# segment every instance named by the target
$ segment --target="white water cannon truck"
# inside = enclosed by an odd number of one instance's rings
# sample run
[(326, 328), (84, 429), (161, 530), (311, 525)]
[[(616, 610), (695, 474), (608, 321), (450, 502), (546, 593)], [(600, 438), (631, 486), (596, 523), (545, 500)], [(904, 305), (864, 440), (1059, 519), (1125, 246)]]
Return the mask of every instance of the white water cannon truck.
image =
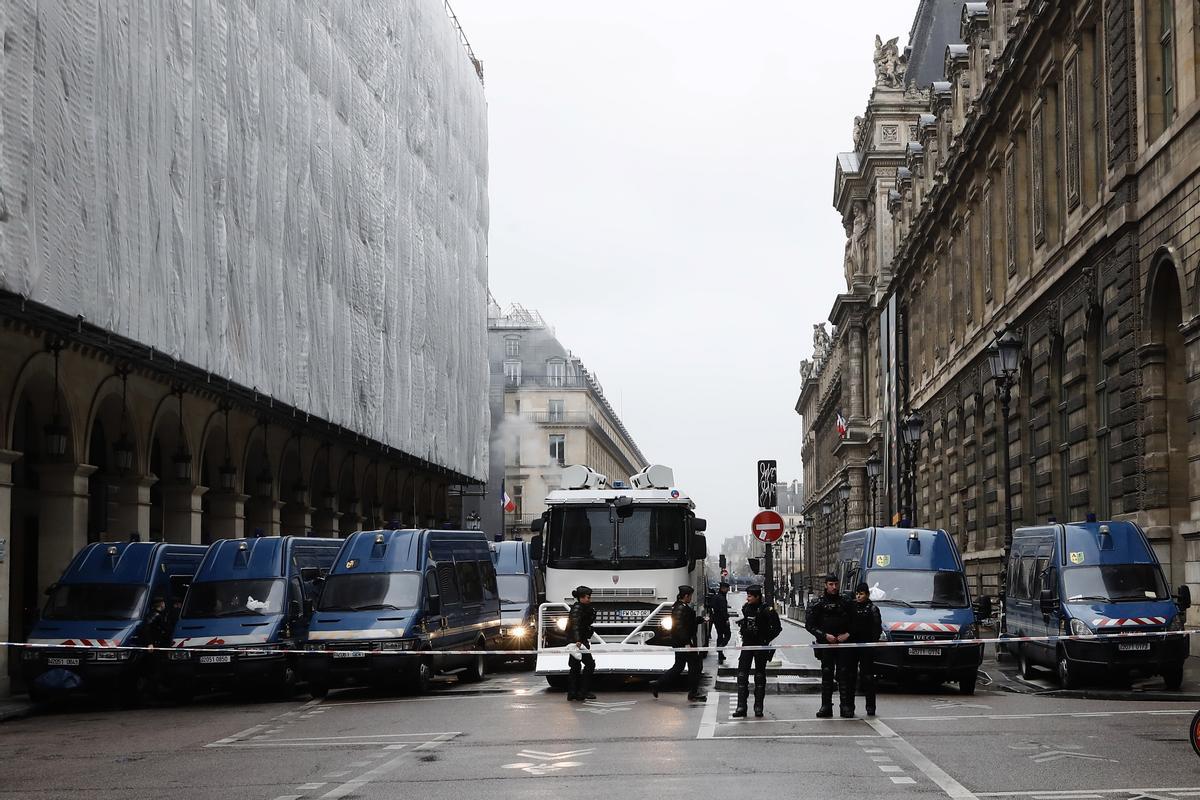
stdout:
[[(675, 662), (670, 642), (671, 609), (681, 584), (694, 587), (693, 602), (699, 612), (705, 596), (706, 521), (694, 515), (695, 503), (675, 484), (671, 468), (653, 464), (624, 482), (614, 481), (582, 464), (564, 469), (562, 487), (548, 494), (545, 512), (533, 522), (531, 553), (545, 577), (546, 601), (539, 608), (537, 634), (538, 650), (536, 673), (545, 676), (552, 687), (565, 686), (570, 665), (566, 629), (573, 589), (582, 584), (592, 588), (592, 602), (597, 612), (591, 648), (598, 674), (630, 675), (659, 673)], [(700, 646), (707, 646), (702, 625)]]

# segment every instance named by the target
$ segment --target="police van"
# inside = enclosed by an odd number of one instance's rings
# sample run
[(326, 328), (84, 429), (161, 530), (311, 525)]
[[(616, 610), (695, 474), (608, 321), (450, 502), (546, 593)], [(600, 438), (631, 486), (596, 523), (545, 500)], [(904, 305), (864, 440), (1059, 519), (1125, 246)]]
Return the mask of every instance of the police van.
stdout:
[(343, 542), (337, 539), (289, 536), (218, 540), (210, 546), (187, 593), (182, 612), (174, 628), (172, 647), (166, 655), (166, 678), (178, 700), (187, 700), (199, 689), (230, 688), (245, 692), (266, 690), (283, 697), (293, 692), (297, 681), (296, 658), (307, 631), (308, 618), (321, 581), (333, 565)]
[[(1159, 562), (1143, 531), (1133, 522), (1109, 521), (1045, 525), (1018, 529), (1013, 536), (1004, 604), (1005, 631), (1001, 637), (1042, 637), (1063, 635), (1113, 634), (1110, 639), (1020, 642), (1010, 643), (1006, 649), (1015, 655), (1024, 677), (1032, 677), (1035, 664), (1056, 670), (1062, 688), (1074, 687), (1089, 675), (1108, 674), (1122, 678), (1159, 674), (1170, 691), (1181, 687), (1184, 660), (1189, 656), (1189, 638), (1183, 634), (1185, 609), (1190, 606), (1190, 589), (1182, 585), (1173, 599)], [(1179, 636), (1129, 637), (1120, 634), (1179, 631)]]
[(842, 592), (851, 598), (858, 582), (867, 582), (871, 597), (880, 610), (883, 627), (882, 640), (908, 644), (877, 648), (875, 664), (880, 676), (894, 679), (921, 678), (957, 683), (962, 694), (974, 693), (983, 650), (982, 644), (956, 645), (951, 642), (978, 638), (978, 621), (990, 615), (990, 602), (984, 599), (978, 608), (973, 608), (960, 554), (953, 538), (943, 530), (883, 527), (874, 527), (845, 533), (839, 548), (837, 570)]
[[(546, 594), (544, 578), (530, 554), (530, 544), (522, 541), (492, 542), (491, 549), (496, 570), (501, 606), (502, 624), (501, 637), (498, 643), (501, 653), (496, 657), (497, 661), (507, 660), (503, 654), (504, 650), (531, 650), (536, 648), (537, 615), (539, 604), (545, 601)], [(522, 663), (531, 668), (536, 665), (536, 656), (521, 656)]]
[[(484, 534), (478, 531), (384, 530), (355, 532), (345, 540), (309, 625), (303, 673), (313, 697), (324, 697), (331, 688), (355, 685), (404, 686), (419, 692), (427, 691), (435, 673), (460, 668), (460, 680), (479, 681), (486, 673), (487, 651), (495, 649), (501, 630), (500, 601), (493, 558)], [(474, 651), (469, 654), (439, 654), (439, 651)]]
[[(205, 546), (148, 542), (102, 542), (87, 545), (76, 554), (58, 581), (47, 589), (48, 600), (27, 642), (42, 645), (65, 645), (61, 648), (28, 648), (21, 650), (21, 668), (32, 698), (38, 701), (66, 691), (115, 691), (124, 702), (136, 702), (146, 688), (152, 665), (147, 652), (115, 649), (122, 646), (165, 645), (148, 623), (153, 620), (169, 636), (171, 610), (181, 603), (206, 550)], [(165, 608), (161, 612), (153, 607), (158, 599)], [(80, 645), (93, 649), (71, 649)]]

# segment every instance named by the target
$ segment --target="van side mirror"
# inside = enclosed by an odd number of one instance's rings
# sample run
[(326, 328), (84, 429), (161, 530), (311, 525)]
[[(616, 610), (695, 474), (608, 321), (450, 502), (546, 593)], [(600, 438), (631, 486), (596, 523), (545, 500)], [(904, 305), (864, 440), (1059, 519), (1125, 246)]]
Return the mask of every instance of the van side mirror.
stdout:
[(1190, 587), (1185, 584), (1178, 586), (1177, 593), (1177, 604), (1180, 609), (1186, 611), (1192, 604), (1190, 591)]
[[(543, 551), (543, 537), (540, 533), (530, 538), (529, 551), (531, 560), (536, 564), (540, 564), (542, 559)], [(534, 524), (542, 522), (540, 518), (533, 521)]]
[(440, 597), (431, 595), (426, 598), (426, 610), (428, 614), (436, 615), (441, 613)]
[(697, 560), (702, 560), (707, 558), (707, 550), (706, 537), (694, 534), (691, 538), (691, 558)]
[(975, 600), (975, 614), (977, 622), (983, 621), (989, 619), (992, 615), (992, 600), (990, 596), (985, 595), (980, 597)]
[(1042, 614), (1045, 618), (1049, 616), (1055, 611), (1056, 601), (1052, 588), (1042, 588), (1040, 594), (1040, 605)]
[(707, 521), (703, 518), (695, 517), (693, 520), (693, 531), (699, 533), (705, 532), (707, 529)]
[(530, 528), (532, 533), (539, 533), (543, 530), (544, 526), (544, 518), (538, 517), (531, 521)]

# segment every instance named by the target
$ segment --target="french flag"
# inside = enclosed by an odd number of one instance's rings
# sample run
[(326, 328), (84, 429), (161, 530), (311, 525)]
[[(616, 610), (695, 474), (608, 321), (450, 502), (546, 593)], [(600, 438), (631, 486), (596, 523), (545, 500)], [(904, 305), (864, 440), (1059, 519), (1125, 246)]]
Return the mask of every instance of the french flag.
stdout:
[(836, 427), (840, 438), (845, 438), (847, 434), (847, 422), (843, 415), (838, 411), (836, 418)]
[(503, 494), (502, 506), (504, 513), (514, 513), (517, 509), (515, 502), (510, 498), (506, 491)]

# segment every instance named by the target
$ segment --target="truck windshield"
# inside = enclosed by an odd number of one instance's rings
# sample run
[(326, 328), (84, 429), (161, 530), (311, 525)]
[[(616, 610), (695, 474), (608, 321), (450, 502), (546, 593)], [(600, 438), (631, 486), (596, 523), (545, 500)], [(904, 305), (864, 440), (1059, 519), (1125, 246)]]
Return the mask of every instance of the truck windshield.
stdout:
[(262, 616), (282, 613), (284, 596), (286, 587), (282, 579), (257, 579), (253, 580), (209, 581), (193, 583), (188, 591), (181, 617), (191, 619), (235, 616)]
[(871, 599), (878, 603), (913, 606), (962, 608), (967, 606), (967, 594), (963, 576), (959, 572), (945, 571), (928, 571), (881, 569), (874, 569), (867, 573), (865, 580), (871, 590)]
[(1097, 600), (1115, 602), (1165, 600), (1169, 598), (1169, 592), (1158, 569), (1153, 564), (1108, 564), (1093, 566), (1070, 567), (1063, 569), (1064, 592), (1067, 600)]
[(686, 562), (686, 536), (685, 509), (677, 506), (639, 506), (634, 508), (632, 515), (613, 524), (608, 507), (604, 506), (560, 507), (552, 510), (548, 543), (549, 566), (575, 568), (662, 569), (684, 566)]
[(417, 572), (385, 573), (339, 574), (328, 578), (322, 591), (318, 607), (322, 611), (398, 610), (415, 608), (418, 604), (421, 579)]
[(138, 584), (60, 584), (51, 593), (43, 614), (43, 618), (58, 620), (125, 620), (138, 618), (146, 587)]
[(530, 581), (528, 575), (497, 575), (500, 596), (502, 604), (515, 605), (522, 605), (529, 602), (529, 589)]

